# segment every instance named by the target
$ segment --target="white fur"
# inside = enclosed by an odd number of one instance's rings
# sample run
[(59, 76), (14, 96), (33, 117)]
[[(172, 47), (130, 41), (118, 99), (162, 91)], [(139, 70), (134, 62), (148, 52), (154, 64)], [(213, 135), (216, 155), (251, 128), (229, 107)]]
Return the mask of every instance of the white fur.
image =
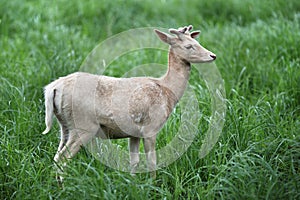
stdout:
[[(207, 62), (215, 60), (216, 55), (202, 47), (194, 38), (199, 35), (200, 31), (190, 32), (193, 26), (189, 26), (178, 29), (169, 29), (174, 36), (155, 30), (156, 33), (162, 41), (170, 45), (169, 56), (169, 65), (167, 73), (159, 79), (148, 77), (120, 78), (108, 77), (78, 72), (58, 79), (45, 87), (45, 96), (46, 118), (45, 116), (46, 129), (43, 134), (49, 133), (52, 123), (54, 113), (60, 123), (61, 131), (61, 140), (56, 154), (54, 160), (58, 163), (65, 163), (65, 159), (72, 158), (79, 150), (81, 146), (86, 144), (95, 136), (105, 139), (130, 138), (130, 164), (134, 173), (134, 168), (139, 164), (139, 149), (140, 139), (143, 138), (144, 146), (150, 172), (155, 171), (156, 163), (155, 145), (156, 135), (168, 118), (172, 110), (183, 94), (187, 84), (190, 74), (190, 63)], [(60, 176), (58, 180), (62, 180)]]

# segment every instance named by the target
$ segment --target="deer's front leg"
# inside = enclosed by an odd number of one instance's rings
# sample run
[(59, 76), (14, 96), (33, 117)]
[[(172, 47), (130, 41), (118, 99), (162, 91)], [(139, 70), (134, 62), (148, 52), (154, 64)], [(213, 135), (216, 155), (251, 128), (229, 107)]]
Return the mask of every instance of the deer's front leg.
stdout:
[(144, 144), (144, 148), (146, 156), (147, 161), (148, 169), (151, 173), (152, 178), (155, 178), (156, 176), (155, 169), (156, 171), (156, 154), (155, 147), (156, 139), (156, 135), (146, 138), (143, 139)]
[(140, 138), (134, 137), (133, 137), (129, 139), (129, 143), (130, 157), (130, 166), (131, 172), (133, 175), (136, 171), (136, 169), (139, 163), (139, 150), (140, 142)]

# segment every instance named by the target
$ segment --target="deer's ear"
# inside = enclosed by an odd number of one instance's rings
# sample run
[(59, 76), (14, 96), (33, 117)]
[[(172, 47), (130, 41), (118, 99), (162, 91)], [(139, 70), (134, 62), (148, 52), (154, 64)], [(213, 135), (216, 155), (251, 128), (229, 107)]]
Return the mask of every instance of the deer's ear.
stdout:
[(198, 31), (194, 31), (189, 35), (193, 38), (197, 38), (200, 34), (202, 32)]
[(173, 43), (170, 41), (172, 41), (172, 37), (169, 35), (156, 29), (154, 29), (155, 32), (162, 41), (170, 45)]

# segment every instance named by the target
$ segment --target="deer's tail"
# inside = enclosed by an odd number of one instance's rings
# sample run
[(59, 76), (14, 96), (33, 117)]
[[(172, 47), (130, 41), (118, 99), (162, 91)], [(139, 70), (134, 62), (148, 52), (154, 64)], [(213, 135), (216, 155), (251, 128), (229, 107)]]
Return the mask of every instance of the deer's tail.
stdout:
[(42, 134), (47, 134), (50, 130), (52, 126), (53, 121), (54, 109), (54, 104), (55, 90), (52, 86), (52, 84), (51, 84), (47, 86), (46, 86), (44, 90), (45, 102), (45, 120), (46, 128), (43, 132)]

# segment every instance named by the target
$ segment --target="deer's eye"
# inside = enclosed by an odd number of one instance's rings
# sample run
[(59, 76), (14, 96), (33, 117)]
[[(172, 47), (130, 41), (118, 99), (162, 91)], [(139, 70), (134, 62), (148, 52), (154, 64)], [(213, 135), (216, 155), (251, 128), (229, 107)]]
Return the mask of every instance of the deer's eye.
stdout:
[(185, 46), (186, 49), (193, 49), (193, 47), (190, 43), (190, 45)]

